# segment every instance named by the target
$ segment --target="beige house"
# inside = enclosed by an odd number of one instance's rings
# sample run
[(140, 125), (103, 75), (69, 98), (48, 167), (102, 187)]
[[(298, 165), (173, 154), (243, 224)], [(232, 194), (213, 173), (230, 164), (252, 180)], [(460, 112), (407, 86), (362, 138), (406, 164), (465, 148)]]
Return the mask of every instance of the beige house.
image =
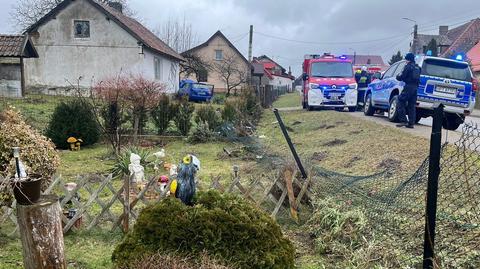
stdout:
[(186, 60), (186, 64), (182, 67), (181, 79), (191, 79), (213, 84), (216, 92), (227, 92), (242, 88), (246, 83), (250, 72), (250, 65), (248, 61), (232, 43), (218, 30), (214, 35), (210, 37), (207, 41), (181, 54)]

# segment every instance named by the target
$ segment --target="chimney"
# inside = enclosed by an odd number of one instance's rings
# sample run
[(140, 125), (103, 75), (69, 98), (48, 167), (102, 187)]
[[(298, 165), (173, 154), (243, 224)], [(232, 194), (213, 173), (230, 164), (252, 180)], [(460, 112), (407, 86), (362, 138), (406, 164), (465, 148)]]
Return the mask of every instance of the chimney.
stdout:
[(123, 5), (119, 2), (113, 1), (109, 1), (108, 4), (110, 7), (121, 13), (123, 13)]
[(448, 33), (449, 27), (450, 26), (439, 26), (439, 35), (446, 35)]

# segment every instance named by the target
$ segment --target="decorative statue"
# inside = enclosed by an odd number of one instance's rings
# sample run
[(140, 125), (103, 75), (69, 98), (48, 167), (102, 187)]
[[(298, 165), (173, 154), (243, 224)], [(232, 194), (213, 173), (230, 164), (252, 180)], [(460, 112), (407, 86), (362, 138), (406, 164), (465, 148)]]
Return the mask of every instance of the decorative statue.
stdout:
[(183, 162), (180, 165), (178, 176), (178, 186), (175, 192), (175, 197), (179, 198), (184, 204), (189, 205), (193, 205), (193, 198), (196, 192), (196, 187), (195, 176), (200, 167), (200, 161), (194, 155), (188, 155), (183, 158)]
[(143, 182), (145, 178), (144, 171), (144, 167), (140, 164), (141, 158), (140, 156), (134, 153), (131, 153), (130, 158), (130, 162), (129, 167), (131, 182), (134, 183), (141, 183)]

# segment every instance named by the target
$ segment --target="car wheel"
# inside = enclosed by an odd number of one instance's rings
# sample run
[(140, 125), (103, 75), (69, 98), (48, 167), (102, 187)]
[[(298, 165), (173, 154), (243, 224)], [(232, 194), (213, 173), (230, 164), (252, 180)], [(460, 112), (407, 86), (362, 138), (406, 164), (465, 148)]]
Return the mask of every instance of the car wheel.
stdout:
[(398, 122), (398, 96), (399, 95), (395, 96), (390, 100), (390, 104), (388, 112), (388, 117), (391, 122)]
[(464, 122), (463, 118), (459, 116), (456, 114), (446, 114), (443, 121), (442, 125), (444, 129), (453, 131), (459, 128), (460, 125)]
[(372, 104), (371, 98), (371, 94), (368, 94), (365, 100), (364, 109), (364, 114), (367, 116), (373, 116), (375, 111), (375, 109)]

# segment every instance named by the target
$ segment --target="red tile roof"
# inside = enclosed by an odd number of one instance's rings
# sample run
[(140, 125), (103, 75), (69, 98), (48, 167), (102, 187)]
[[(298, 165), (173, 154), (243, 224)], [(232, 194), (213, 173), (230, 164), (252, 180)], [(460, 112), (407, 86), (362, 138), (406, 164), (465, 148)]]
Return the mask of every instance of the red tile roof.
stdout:
[[(183, 60), (183, 57), (172, 49), (149, 30), (136, 20), (122, 13), (111, 7), (96, 0), (86, 0), (92, 5), (108, 17), (114, 21), (125, 30), (140, 42), (147, 48), (155, 52), (177, 60)], [(34, 24), (27, 28), (26, 32), (30, 33), (36, 30), (40, 26), (47, 22), (75, 0), (65, 0), (58, 5)]]
[(25, 35), (0, 35), (0, 57), (39, 57), (36, 51), (31, 43), (29, 38)]
[(480, 72), (480, 43), (477, 43), (471, 50), (467, 52), (467, 56), (470, 61), (472, 67), (472, 71), (476, 72)]

